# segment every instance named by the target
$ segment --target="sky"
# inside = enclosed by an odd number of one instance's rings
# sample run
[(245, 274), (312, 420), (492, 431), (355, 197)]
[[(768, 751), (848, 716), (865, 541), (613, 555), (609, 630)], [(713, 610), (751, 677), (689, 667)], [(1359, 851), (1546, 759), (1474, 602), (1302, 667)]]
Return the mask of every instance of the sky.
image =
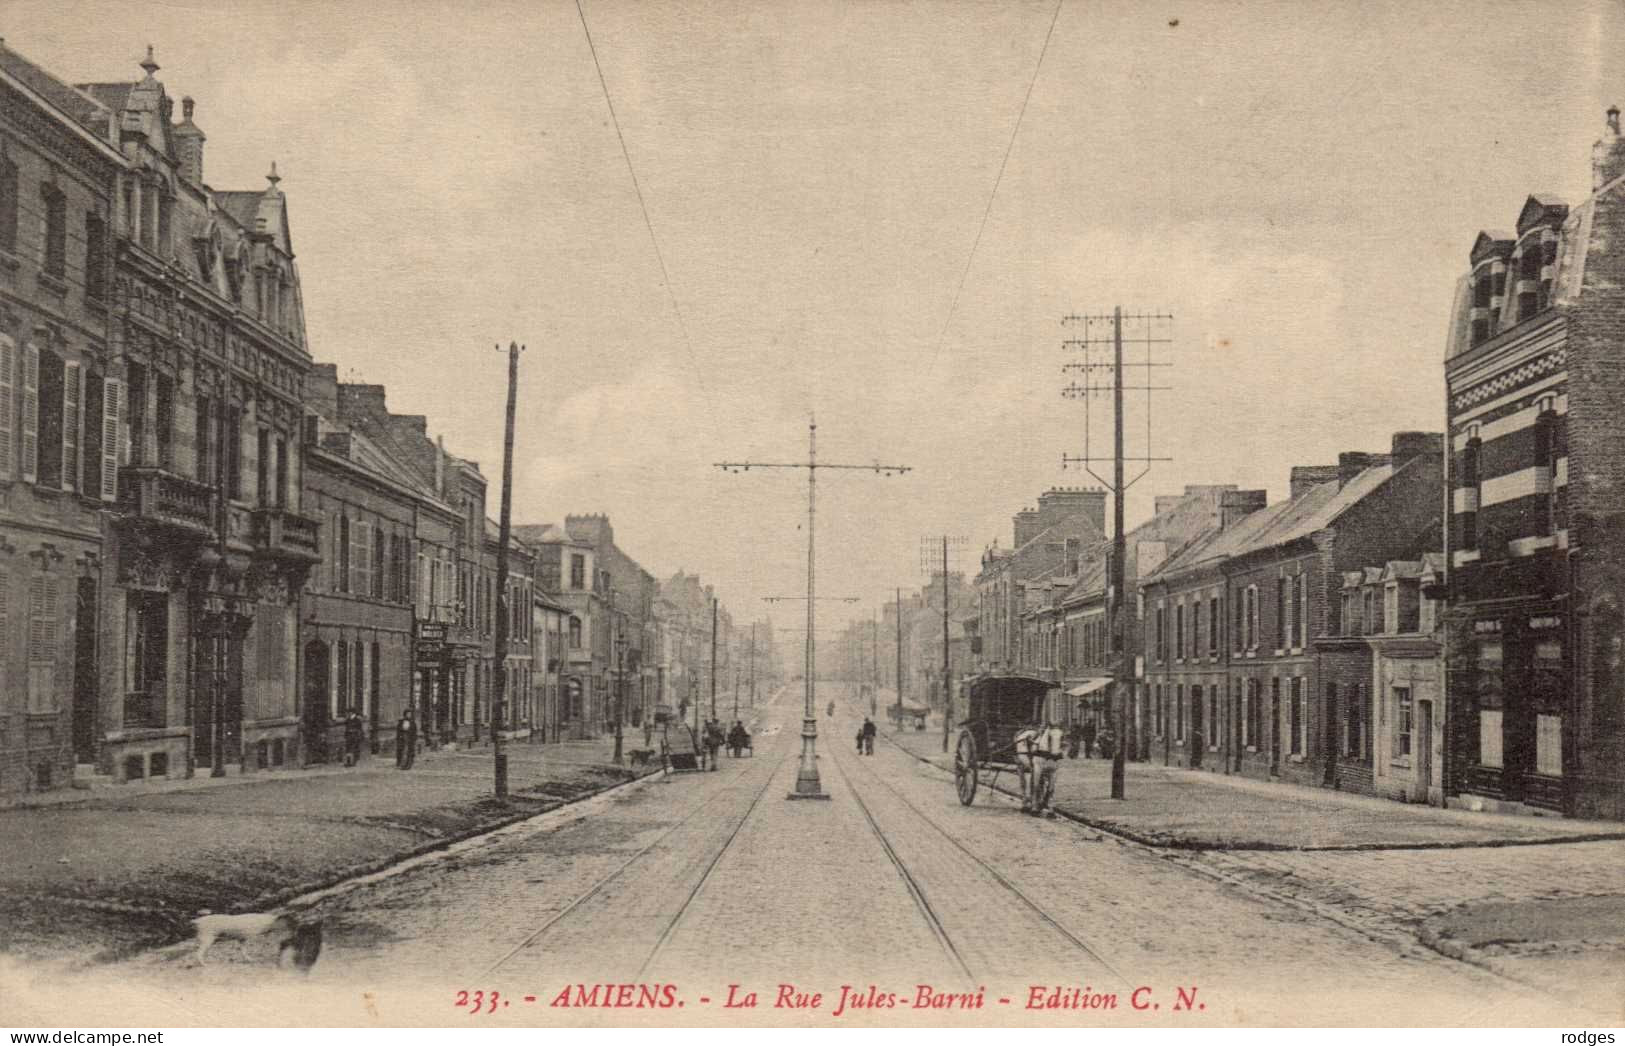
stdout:
[[(1109, 446), (1109, 413), (1063, 398), (1063, 315), (1124, 309), (1172, 314), (1150, 420), (1154, 466), (1125, 499), (1130, 528), (1149, 514), (1152, 497), (1195, 483), (1233, 483), (1284, 497), (1291, 466), (1334, 462), (1340, 450), (1385, 450), (1393, 431), (1444, 428), (1442, 356), (1454, 285), (1479, 229), (1510, 229), (1527, 194), (1547, 191), (1577, 204), (1590, 189), (1589, 153), (1609, 104), (1625, 101), (1622, 9), (1607, 3), (1084, 2), (888, 2), (502, 3), (0, 0), (5, 43), (70, 82), (133, 79), (149, 42), (171, 96), (192, 95), (207, 142), (205, 179), (216, 189), (260, 189), (274, 159), (288, 200), (312, 354), (351, 380), (386, 384), (391, 410), (426, 415), (454, 453), (480, 461), (498, 514), (506, 344), (522, 341), (513, 519), (546, 523), (580, 511), (608, 513), (619, 545), (657, 576), (697, 571), (743, 621), (766, 609), (759, 599), (806, 592), (806, 470), (719, 471), (718, 461), (805, 462), (816, 416), (819, 461), (908, 465), (910, 473), (819, 472), (817, 591), (861, 601), (819, 608), (831, 630), (923, 582), (921, 539), (946, 533), (966, 540), (951, 567), (975, 574), (983, 547), (1011, 543), (1011, 516), (1049, 486), (1092, 483), (1061, 458)], [(1146, 454), (1144, 397), (1130, 400), (1130, 454)]]

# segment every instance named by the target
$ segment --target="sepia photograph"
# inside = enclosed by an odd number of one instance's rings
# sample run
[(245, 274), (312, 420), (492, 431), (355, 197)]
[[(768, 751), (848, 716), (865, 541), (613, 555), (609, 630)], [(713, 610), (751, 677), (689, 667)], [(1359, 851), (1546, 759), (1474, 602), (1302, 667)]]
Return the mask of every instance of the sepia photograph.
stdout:
[(0, 1023), (13, 1043), (157, 1043), (172, 1029), (470, 1029), (1074, 1029), (1179, 1036), (1222, 1029), (1543, 1029), (1594, 1046), (1625, 1020), (1625, 8), (1615, 0), (163, 0), (0, 0)]

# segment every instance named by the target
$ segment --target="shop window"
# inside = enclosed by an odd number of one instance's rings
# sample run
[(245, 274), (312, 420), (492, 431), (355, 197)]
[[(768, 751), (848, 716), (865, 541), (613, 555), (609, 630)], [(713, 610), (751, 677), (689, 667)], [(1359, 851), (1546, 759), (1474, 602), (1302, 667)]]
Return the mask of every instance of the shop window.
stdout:
[(1538, 714), (1536, 718), (1536, 752), (1535, 769), (1537, 773), (1549, 776), (1561, 776), (1563, 771), (1562, 754), (1562, 716), (1553, 714)]

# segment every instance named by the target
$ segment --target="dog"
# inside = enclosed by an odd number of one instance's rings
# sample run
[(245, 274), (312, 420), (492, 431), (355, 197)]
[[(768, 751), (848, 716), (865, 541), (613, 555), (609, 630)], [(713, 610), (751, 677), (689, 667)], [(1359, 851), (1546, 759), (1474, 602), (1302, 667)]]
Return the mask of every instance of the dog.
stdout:
[(641, 750), (631, 750), (629, 753), (630, 762), (633, 767), (645, 766), (649, 765), (656, 753), (654, 749), (643, 749)]
[(219, 939), (236, 940), (246, 943), (255, 939), (274, 939), (278, 946), (278, 965), (307, 972), (319, 956), (322, 944), (322, 928), (320, 922), (301, 922), (288, 914), (255, 913), (241, 914), (215, 914), (206, 911), (193, 920), (198, 945), (196, 954), (200, 965), (205, 963), (208, 952)]

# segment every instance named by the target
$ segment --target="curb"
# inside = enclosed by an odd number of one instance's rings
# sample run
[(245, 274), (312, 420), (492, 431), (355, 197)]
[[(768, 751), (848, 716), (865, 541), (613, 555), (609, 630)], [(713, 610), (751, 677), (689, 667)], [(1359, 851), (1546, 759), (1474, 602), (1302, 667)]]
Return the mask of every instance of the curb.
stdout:
[[(567, 799), (540, 800), (548, 804), (538, 810), (511, 813), (494, 820), (361, 864), (353, 865), (333, 874), (258, 895), (248, 910), (280, 914), (290, 910), (300, 910), (321, 899), (344, 890), (347, 885), (374, 877), (382, 877), (403, 866), (421, 861), (458, 846), (619, 790), (643, 783), (664, 773), (656, 766), (632, 777)], [(78, 966), (108, 965), (150, 955), (178, 952), (189, 943), (181, 939), (120, 952), (104, 953), (74, 964)], [(186, 913), (175, 910), (120, 906), (116, 910), (131, 914), (142, 914), (165, 920), (178, 917), (184, 924), (190, 918)], [(100, 906), (115, 903), (49, 898), (54, 903)], [(475, 802), (495, 797), (481, 795)]]
[[(1152, 849), (1192, 852), (1265, 852), (1288, 853), (1363, 852), (1457, 850), (1563, 845), (1625, 839), (1625, 831), (1617, 830), (1582, 833), (1546, 838), (1534, 838), (1384, 843), (1354, 843), (1296, 846), (1259, 840), (1222, 843), (1198, 839), (1161, 837), (1140, 832), (1110, 820), (1093, 816), (1056, 804), (1050, 808), (1060, 817)], [(927, 757), (920, 756), (888, 737), (888, 742), (908, 756), (944, 773), (952, 773)], [(987, 785), (989, 789), (1019, 799), (1020, 795), (995, 785)]]

